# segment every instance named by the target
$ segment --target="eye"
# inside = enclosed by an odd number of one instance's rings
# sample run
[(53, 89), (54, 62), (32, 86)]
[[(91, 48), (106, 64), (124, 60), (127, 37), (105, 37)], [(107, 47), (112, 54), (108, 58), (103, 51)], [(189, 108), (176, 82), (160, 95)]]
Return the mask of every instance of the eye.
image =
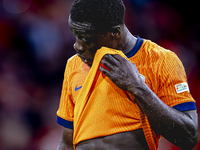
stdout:
[(92, 42), (92, 40), (90, 39), (82, 38), (82, 40), (85, 44), (90, 45)]
[(80, 40), (82, 40), (83, 37), (81, 36), (75, 36)]
[(83, 39), (82, 37), (82, 40), (85, 44), (88, 40), (84, 38)]
[(88, 39), (87, 39), (82, 36), (77, 36), (78, 38), (79, 39), (83, 41), (85, 43), (86, 43), (90, 40)]

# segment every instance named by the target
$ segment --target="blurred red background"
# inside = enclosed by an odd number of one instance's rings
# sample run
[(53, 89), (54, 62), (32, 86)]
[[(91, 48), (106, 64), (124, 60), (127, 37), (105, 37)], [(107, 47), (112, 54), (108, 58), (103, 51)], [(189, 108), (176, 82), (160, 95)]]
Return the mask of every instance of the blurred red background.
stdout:
[[(64, 71), (66, 62), (69, 57), (75, 54), (73, 47), (75, 39), (68, 26), (68, 16), (72, 0), (2, 0), (0, 3), (0, 94), (0, 150), (55, 150), (61, 137), (62, 129), (56, 122), (56, 112), (58, 108)], [(196, 101), (197, 108), (200, 109), (200, 93), (199, 91), (200, 83), (200, 23), (198, 18), (198, 1), (181, 1), (137, 0), (124, 0), (127, 9), (125, 21), (132, 34), (151, 40), (162, 46), (175, 52), (184, 64), (187, 75), (191, 93)], [(162, 138), (159, 150), (177, 150), (179, 149)], [(194, 150), (200, 149), (200, 140), (199, 142)]]

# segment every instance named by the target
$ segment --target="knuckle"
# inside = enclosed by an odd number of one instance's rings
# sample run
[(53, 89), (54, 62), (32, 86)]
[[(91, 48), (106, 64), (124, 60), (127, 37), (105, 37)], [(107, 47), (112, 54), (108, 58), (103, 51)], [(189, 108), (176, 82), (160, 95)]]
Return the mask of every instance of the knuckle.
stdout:
[(103, 57), (103, 58), (108, 59), (110, 56), (110, 54), (105, 54)]

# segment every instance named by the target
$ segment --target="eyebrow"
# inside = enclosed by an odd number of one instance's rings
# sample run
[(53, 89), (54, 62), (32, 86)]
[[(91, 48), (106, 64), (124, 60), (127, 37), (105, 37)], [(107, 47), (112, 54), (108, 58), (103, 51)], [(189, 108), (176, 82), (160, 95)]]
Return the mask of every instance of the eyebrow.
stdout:
[(85, 33), (77, 32), (79, 31), (75, 31), (72, 33), (74, 33), (76, 37), (82, 37), (86, 39), (93, 38), (91, 36)]

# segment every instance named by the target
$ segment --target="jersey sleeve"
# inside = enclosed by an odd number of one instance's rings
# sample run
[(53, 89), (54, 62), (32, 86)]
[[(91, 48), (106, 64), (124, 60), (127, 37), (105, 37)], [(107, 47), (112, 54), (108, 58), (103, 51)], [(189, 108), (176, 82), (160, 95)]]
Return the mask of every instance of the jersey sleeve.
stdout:
[(171, 53), (173, 52), (168, 52), (165, 56), (165, 58), (163, 59), (159, 69), (159, 85), (158, 92), (157, 94), (160, 99), (169, 106), (181, 111), (194, 110), (196, 109), (195, 102), (195, 101), (191, 95), (189, 89), (188, 82), (187, 84), (187, 79), (184, 67), (183, 67), (182, 63), (176, 55), (177, 54)]
[(69, 63), (67, 63), (65, 70), (64, 78), (63, 83), (61, 95), (60, 100), (59, 108), (57, 112), (57, 123), (67, 128), (73, 129), (73, 125), (74, 111), (74, 104), (72, 100), (71, 92), (70, 87), (70, 78), (69, 80), (70, 68)]

